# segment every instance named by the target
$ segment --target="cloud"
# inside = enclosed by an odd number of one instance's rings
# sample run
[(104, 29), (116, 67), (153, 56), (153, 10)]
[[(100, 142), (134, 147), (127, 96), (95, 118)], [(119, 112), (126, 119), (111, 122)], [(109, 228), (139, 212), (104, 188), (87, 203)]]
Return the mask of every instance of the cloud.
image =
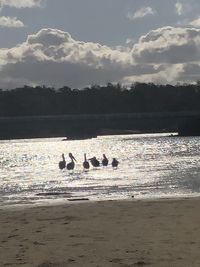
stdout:
[(15, 17), (9, 17), (3, 16), (1, 17), (0, 18), (0, 27), (15, 28), (19, 28), (24, 27), (24, 26), (23, 22), (18, 19)]
[(180, 16), (185, 14), (191, 11), (192, 11), (192, 5), (187, 3), (177, 2), (175, 5), (176, 13)]
[(198, 77), (196, 69), (198, 69), (193, 67), (200, 65), (200, 29), (193, 28), (189, 28), (171, 27), (166, 27), (160, 28), (151, 31), (145, 35), (140, 37), (138, 43), (133, 46), (132, 53), (135, 62), (139, 64), (149, 64), (155, 67), (157, 66), (157, 72), (149, 74), (143, 74), (138, 77), (134, 76), (125, 78), (125, 82), (130, 82), (135, 80), (144, 81), (163, 83), (190, 82), (195, 82)]
[(190, 22), (189, 25), (196, 27), (200, 27), (200, 17), (198, 18), (197, 19)]
[[(184, 73), (184, 66), (181, 64), (176, 64), (172, 65), (166, 64), (164, 65), (162, 65), (158, 66), (157, 72), (138, 75), (128, 76), (123, 78), (122, 83), (129, 84), (131, 84), (135, 82), (156, 83), (157, 84), (166, 84), (170, 83), (171, 84), (175, 84), (178, 82), (184, 82), (187, 80), (181, 78), (182, 73)], [(188, 80), (186, 81), (189, 81), (191, 82), (190, 76), (188, 76)]]
[(130, 12), (128, 12), (127, 17), (128, 19), (133, 20), (137, 19), (142, 18), (148, 15), (155, 15), (156, 13), (157, 12), (150, 7), (142, 7), (142, 8), (138, 10), (134, 13)]
[(183, 14), (183, 7), (182, 3), (178, 2), (175, 4), (176, 12), (179, 16)]
[(42, 5), (43, 0), (0, 0), (0, 7), (7, 6), (17, 8), (28, 8), (37, 7), (41, 7)]
[(127, 84), (138, 81), (144, 82), (171, 83), (190, 81), (195, 82), (198, 77), (200, 67), (200, 29), (194, 28), (168, 27), (164, 27), (150, 31), (145, 35), (141, 36), (139, 40), (128, 46), (111, 48), (111, 47), (97, 43), (89, 42), (84, 42), (73, 39), (71, 35), (67, 32), (55, 29), (43, 29), (36, 33), (28, 36), (26, 41), (10, 49), (0, 49), (0, 88), (14, 88), (25, 84), (30, 85), (46, 85), (58, 87), (67, 85), (73, 88), (80, 88), (95, 83), (100, 84), (104, 84), (108, 82), (121, 82)]
[(140, 38), (138, 43), (134, 45), (132, 52), (134, 59), (138, 62), (156, 64), (164, 64), (162, 63), (171, 64), (176, 64), (188, 62), (194, 62), (200, 60), (200, 29), (193, 28), (189, 28), (171, 27), (167, 27), (159, 28), (148, 33)]
[(80, 87), (94, 83), (105, 83), (110, 81), (119, 80), (125, 75), (125, 73), (131, 74), (135, 68), (136, 70), (141, 67), (136, 67), (132, 65), (132, 58), (130, 53), (111, 48), (107, 46), (96, 43), (88, 42), (83, 42), (74, 40), (69, 33), (54, 29), (43, 29), (35, 34), (29, 36), (25, 42), (11, 49), (1, 49), (0, 52), (0, 87), (18, 86), (24, 84), (43, 84), (54, 85), (57, 87), (66, 84), (70, 86)]
[(200, 68), (200, 63), (191, 63), (187, 64), (183, 64), (183, 69), (179, 77), (180, 80), (183, 81), (187, 82), (192, 80), (195, 81), (199, 80), (200, 76), (199, 78)]

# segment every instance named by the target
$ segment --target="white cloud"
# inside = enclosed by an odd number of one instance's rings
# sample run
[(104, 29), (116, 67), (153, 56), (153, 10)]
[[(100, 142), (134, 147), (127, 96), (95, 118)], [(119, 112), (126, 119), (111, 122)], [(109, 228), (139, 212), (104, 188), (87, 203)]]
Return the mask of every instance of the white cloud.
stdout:
[(131, 38), (127, 38), (126, 41), (126, 47), (129, 47), (131, 50), (133, 46), (137, 41), (135, 39)]
[(184, 81), (196, 81), (199, 74), (200, 66), (200, 29), (195, 28), (163, 27), (149, 32), (132, 45), (132, 48), (125, 46), (112, 48), (108, 46), (97, 43), (77, 41), (68, 33), (55, 29), (42, 29), (38, 33), (28, 36), (27, 40), (17, 46), (10, 49), (0, 49), (0, 88), (12, 88), (18, 86), (43, 84), (58, 87), (65, 85), (81, 88), (94, 83), (100, 84), (104, 84), (108, 82), (120, 82), (129, 83), (137, 81), (146, 82), (169, 83), (174, 83)]
[(197, 19), (190, 22), (189, 24), (192, 26), (196, 27), (200, 27), (200, 17), (198, 18)]
[(175, 4), (176, 12), (179, 16), (182, 15), (183, 11), (183, 7), (182, 3), (178, 2)]
[(142, 62), (154, 64), (167, 63), (172, 64), (176, 64), (188, 62), (194, 62), (200, 60), (200, 29), (192, 28), (168, 27), (163, 27), (149, 32), (148, 34), (141, 37), (138, 42), (133, 48), (132, 53), (134, 57), (137, 62)]
[(127, 17), (128, 19), (133, 20), (140, 18), (142, 18), (148, 15), (155, 15), (156, 13), (157, 12), (150, 7), (142, 7), (142, 8), (138, 10), (134, 13), (130, 12), (128, 12)]
[(185, 14), (191, 11), (192, 9), (192, 5), (188, 3), (178, 2), (175, 4), (176, 13), (180, 16)]
[(96, 43), (76, 41), (71, 37), (69, 33), (53, 29), (43, 29), (36, 34), (27, 37), (27, 41), (16, 47), (9, 49), (0, 49), (0, 63), (1, 67), (0, 76), (0, 87), (14, 86), (25, 84), (46, 84), (58, 86), (62, 86), (67, 83), (70, 86), (80, 87), (94, 83), (105, 83), (110, 81), (119, 80), (123, 77), (125, 73), (131, 74), (135, 68), (137, 72), (140, 67), (132, 66), (132, 57), (130, 53), (116, 49), (113, 49), (107, 46)]
[(39, 7), (41, 6), (43, 1), (41, 0), (0, 0), (0, 7), (7, 6), (17, 8), (26, 8)]
[(169, 83), (171, 84), (175, 84), (178, 82), (183, 82), (187, 81), (183, 79), (181, 81), (180, 77), (184, 71), (184, 67), (183, 64), (176, 64), (172, 65), (162, 65), (158, 67), (158, 71), (154, 73), (142, 74), (138, 76), (139, 75), (135, 75), (126, 77), (123, 78), (122, 83), (129, 84), (131, 84), (137, 82), (153, 83), (160, 84), (165, 84)]
[(15, 17), (9, 17), (3, 16), (1, 17), (0, 18), (0, 27), (16, 28), (20, 28), (25, 26), (24, 25), (23, 22), (18, 19)]
[(196, 81), (198, 75), (194, 66), (198, 66), (200, 63), (200, 29), (192, 28), (168, 27), (164, 27), (151, 31), (145, 35), (140, 38), (137, 44), (135, 44), (132, 50), (132, 54), (135, 61), (139, 64), (149, 64), (157, 68), (157, 72), (153, 73), (143, 74), (138, 77), (133, 75), (134, 76), (125, 77), (124, 81), (129, 82), (138, 80), (141, 81), (152, 82), (165, 83), (188, 82), (192, 82)]

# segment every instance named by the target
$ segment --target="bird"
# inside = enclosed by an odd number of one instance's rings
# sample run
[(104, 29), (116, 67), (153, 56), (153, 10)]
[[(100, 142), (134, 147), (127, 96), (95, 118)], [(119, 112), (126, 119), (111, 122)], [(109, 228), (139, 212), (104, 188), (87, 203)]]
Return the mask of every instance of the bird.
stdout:
[(94, 157), (89, 159), (90, 160), (93, 167), (99, 167), (100, 166), (100, 162), (95, 158), (97, 157)]
[(86, 153), (84, 153), (84, 160), (83, 165), (84, 169), (89, 169), (90, 167), (89, 162), (88, 162), (86, 157)]
[(68, 163), (66, 167), (67, 167), (67, 170), (73, 170), (75, 166), (74, 160), (75, 162), (76, 160), (72, 154), (73, 153), (69, 153), (69, 157), (71, 160), (72, 161)]
[(66, 163), (64, 154), (62, 154), (62, 158), (63, 160), (59, 162), (59, 167), (61, 170), (65, 168), (66, 167)]
[(103, 166), (107, 166), (108, 164), (108, 159), (104, 153), (103, 155), (102, 164)]
[(119, 163), (117, 159), (115, 158), (113, 158), (112, 162), (112, 166), (113, 168), (117, 168)]

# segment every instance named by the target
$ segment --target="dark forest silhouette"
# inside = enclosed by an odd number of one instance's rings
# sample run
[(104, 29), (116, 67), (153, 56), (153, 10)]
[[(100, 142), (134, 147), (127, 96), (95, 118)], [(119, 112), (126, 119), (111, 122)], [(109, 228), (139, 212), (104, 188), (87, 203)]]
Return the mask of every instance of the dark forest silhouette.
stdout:
[(152, 83), (135, 83), (129, 88), (123, 86), (119, 84), (114, 85), (111, 82), (104, 86), (94, 85), (80, 90), (78, 89), (72, 89), (66, 86), (58, 89), (42, 86), (33, 87), (27, 86), (10, 90), (0, 90), (0, 116), (28, 116), (51, 115), (78, 114), (95, 114), (124, 113), (147, 112), (166, 112), (189, 111), (200, 111), (200, 84), (198, 81), (196, 84), (176, 85), (177, 86), (167, 85), (156, 85)]

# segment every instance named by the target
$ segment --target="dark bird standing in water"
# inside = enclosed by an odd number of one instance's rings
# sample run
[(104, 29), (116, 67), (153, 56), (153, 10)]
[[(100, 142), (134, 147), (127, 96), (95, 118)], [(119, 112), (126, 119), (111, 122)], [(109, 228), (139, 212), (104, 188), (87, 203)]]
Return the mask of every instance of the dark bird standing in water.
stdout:
[(75, 162), (76, 160), (72, 154), (73, 153), (69, 153), (69, 157), (71, 160), (71, 162), (67, 164), (66, 168), (67, 166), (67, 170), (73, 170), (75, 166), (74, 160)]
[(97, 157), (92, 157), (94, 158), (88, 159), (90, 160), (93, 167), (99, 167), (100, 166), (100, 162), (95, 158)]
[(59, 162), (59, 167), (61, 170), (65, 168), (66, 167), (66, 163), (64, 154), (62, 154), (62, 158), (63, 160)]
[(107, 166), (108, 164), (108, 159), (105, 154), (103, 154), (103, 158), (102, 163), (103, 166)]
[(117, 159), (115, 158), (113, 158), (112, 165), (113, 168), (117, 168), (119, 163)]
[(86, 156), (86, 152), (84, 155), (84, 160), (83, 165), (84, 169), (89, 169), (90, 168), (89, 161), (88, 163)]

